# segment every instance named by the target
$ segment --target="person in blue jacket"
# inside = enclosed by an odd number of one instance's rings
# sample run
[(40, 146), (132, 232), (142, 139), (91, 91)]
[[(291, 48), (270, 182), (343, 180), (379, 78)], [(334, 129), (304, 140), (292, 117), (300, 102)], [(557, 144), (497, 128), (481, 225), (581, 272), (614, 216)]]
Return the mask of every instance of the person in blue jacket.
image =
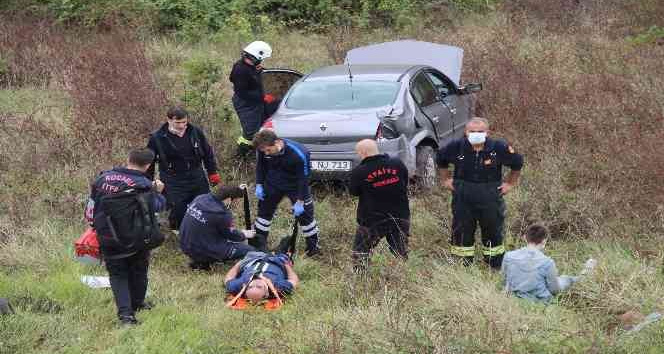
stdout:
[(310, 173), (310, 153), (303, 145), (290, 140), (278, 138), (275, 132), (269, 129), (265, 129), (258, 132), (253, 139), (253, 144), (257, 151), (256, 166), (256, 196), (258, 200), (258, 213), (255, 223), (256, 236), (250, 243), (260, 250), (265, 251), (267, 247), (267, 238), (271, 227), (272, 219), (278, 205), (285, 196), (291, 201), (293, 213), (299, 224), (306, 241), (305, 255), (309, 257), (320, 254), (320, 249), (318, 244), (319, 228), (314, 216), (314, 204), (309, 185)]
[(85, 212), (86, 219), (91, 222), (100, 240), (100, 249), (107, 269), (120, 323), (126, 325), (133, 325), (138, 323), (135, 317), (135, 312), (145, 309), (150, 309), (152, 305), (144, 301), (148, 284), (148, 270), (150, 254), (150, 250), (144, 249), (139, 251), (108, 245), (102, 241), (112, 232), (103, 211), (99, 206), (104, 196), (113, 195), (136, 189), (150, 190), (154, 211), (162, 211), (166, 204), (165, 198), (160, 194), (164, 189), (164, 184), (159, 180), (151, 181), (145, 173), (154, 159), (154, 153), (149, 149), (136, 149), (129, 152), (127, 167), (117, 167), (101, 173), (91, 185), (91, 192)]
[(234, 294), (239, 294), (243, 297), (256, 302), (265, 299), (280, 297), (284, 295), (291, 294), (299, 283), (299, 278), (292, 268), (292, 262), (289, 256), (283, 253), (274, 255), (267, 254), (262, 252), (249, 252), (245, 258), (235, 264), (226, 274), (224, 281), (227, 292)]
[(253, 238), (256, 233), (252, 230), (240, 230), (235, 228), (234, 220), (230, 207), (233, 200), (243, 197), (243, 189), (233, 186), (223, 186), (215, 193), (209, 193), (198, 196), (189, 204), (179, 230), (180, 240), (180, 246), (183, 252), (191, 258), (190, 268), (199, 269), (209, 270), (212, 263), (243, 258), (250, 251), (256, 250), (252, 246), (246, 245), (246, 240)]

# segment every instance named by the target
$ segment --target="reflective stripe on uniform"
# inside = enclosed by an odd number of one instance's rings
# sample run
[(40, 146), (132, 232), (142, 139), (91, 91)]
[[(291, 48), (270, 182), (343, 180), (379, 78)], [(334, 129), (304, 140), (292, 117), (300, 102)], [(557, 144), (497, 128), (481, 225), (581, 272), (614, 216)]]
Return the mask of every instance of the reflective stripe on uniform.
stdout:
[(319, 228), (317, 226), (312, 229), (308, 231), (303, 231), (303, 235), (304, 237), (308, 237), (313, 236), (319, 233)]
[(258, 217), (256, 219), (254, 224), (256, 229), (266, 232), (269, 232), (271, 224), (271, 221)]
[(473, 246), (466, 247), (460, 246), (451, 246), (450, 250), (453, 255), (464, 257), (470, 257), (474, 256), (475, 251), (475, 247)]
[(269, 227), (271, 224), (272, 223), (271, 220), (268, 220), (263, 218), (257, 217), (256, 220), (257, 222), (261, 223), (261, 224)]
[(307, 231), (311, 229), (317, 225), (316, 220), (313, 220), (310, 224), (303, 226), (301, 226), (302, 230), (306, 232)]
[(270, 231), (270, 227), (266, 227), (258, 223), (255, 223), (254, 225), (256, 229), (266, 232), (268, 232)]
[(489, 247), (483, 246), (483, 250), (482, 251), (483, 255), (488, 256), (497, 256), (505, 253), (505, 249), (503, 244), (495, 247)]
[(242, 136), (239, 136), (236, 141), (237, 144), (240, 145), (248, 145), (253, 146), (253, 145), (252, 141), (246, 139)]
[(305, 226), (301, 226), (302, 233), (304, 237), (307, 237), (315, 235), (319, 232), (319, 228), (318, 228), (316, 220), (313, 220), (311, 223)]

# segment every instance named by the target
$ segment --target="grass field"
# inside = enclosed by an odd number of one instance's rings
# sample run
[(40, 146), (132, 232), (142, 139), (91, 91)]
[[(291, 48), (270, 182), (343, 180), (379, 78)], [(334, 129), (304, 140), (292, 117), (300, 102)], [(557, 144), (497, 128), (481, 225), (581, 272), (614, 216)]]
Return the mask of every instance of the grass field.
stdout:
[[(564, 23), (508, 9), (469, 17), (432, 29), (423, 27), (355, 32), (346, 28), (330, 35), (278, 30), (263, 36), (276, 50), (268, 65), (305, 71), (334, 62), (343, 48), (395, 38), (412, 38), (459, 45), (465, 49), (464, 82), (483, 82), (479, 112), (491, 120), (496, 135), (508, 139), (527, 159), (520, 185), (507, 198), (506, 246), (511, 249), (523, 246), (518, 236), (532, 221), (543, 220), (554, 234), (547, 248), (562, 273), (577, 274), (589, 256), (599, 260), (595, 273), (547, 306), (527, 303), (502, 294), (499, 275), (480, 263), (466, 268), (453, 263), (447, 251), (450, 225), (450, 195), (440, 187), (411, 199), (412, 220), (411, 257), (405, 264), (395, 261), (381, 242), (366, 276), (353, 275), (349, 266), (356, 202), (339, 186), (315, 185), (314, 194), (324, 256), (319, 260), (298, 259), (295, 268), (302, 285), (281, 311), (271, 313), (255, 310), (238, 312), (224, 308), (223, 274), (231, 265), (219, 265), (210, 272), (190, 272), (173, 236), (152, 255), (149, 298), (157, 308), (137, 315), (141, 325), (128, 329), (117, 326), (111, 291), (89, 289), (78, 280), (82, 274), (106, 275), (103, 268), (80, 265), (73, 260), (73, 242), (85, 227), (82, 215), (89, 182), (100, 170), (121, 162), (127, 147), (145, 144), (148, 131), (157, 127), (165, 102), (185, 101), (212, 139), (225, 183), (253, 182), (252, 166), (230, 160), (239, 125), (231, 110), (228, 72), (244, 40), (229, 33), (215, 35), (195, 44), (162, 35), (136, 41), (127, 36), (86, 34), (82, 39), (54, 29), (30, 35), (29, 25), (5, 22), (2, 33), (23, 33), (25, 48), (0, 39), (0, 52), (19, 54), (38, 47), (21, 62), (9, 62), (15, 73), (46, 67), (47, 74), (20, 76), (0, 90), (0, 297), (9, 298), (18, 313), (0, 317), (0, 354), (27, 353), (660, 353), (664, 351), (664, 320), (629, 334), (625, 327), (651, 312), (664, 310), (663, 240), (664, 232), (664, 161), (661, 148), (664, 124), (664, 49), (656, 40), (633, 40), (648, 29), (623, 13), (583, 12)], [(290, 218), (284, 202), (275, 220), (273, 236), (288, 234)], [(87, 70), (84, 62), (97, 63), (97, 70)]]

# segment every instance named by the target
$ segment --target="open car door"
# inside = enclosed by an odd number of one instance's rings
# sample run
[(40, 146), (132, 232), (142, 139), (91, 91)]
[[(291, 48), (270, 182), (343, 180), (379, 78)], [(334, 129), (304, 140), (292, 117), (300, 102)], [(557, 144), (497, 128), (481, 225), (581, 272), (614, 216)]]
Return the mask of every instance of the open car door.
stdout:
[(273, 95), (277, 100), (281, 100), (293, 84), (303, 76), (302, 74), (294, 70), (273, 68), (274, 69), (265, 69), (261, 74), (263, 83), (264, 93)]
[(268, 117), (263, 124), (262, 127), (267, 128), (272, 128), (272, 124), (271, 117), (278, 108), (281, 103), (281, 101), (293, 84), (303, 76), (302, 74), (294, 70), (273, 68), (274, 69), (265, 69), (261, 74), (263, 83), (264, 93), (272, 95), (276, 99), (272, 102), (266, 104), (266, 116)]

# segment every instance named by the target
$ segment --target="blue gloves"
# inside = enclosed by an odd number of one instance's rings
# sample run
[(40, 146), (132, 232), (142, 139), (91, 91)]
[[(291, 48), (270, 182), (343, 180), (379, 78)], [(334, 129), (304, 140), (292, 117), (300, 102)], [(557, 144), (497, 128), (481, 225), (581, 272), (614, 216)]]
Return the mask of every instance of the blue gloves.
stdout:
[(257, 184), (255, 190), (255, 194), (257, 199), (262, 201), (265, 197), (265, 194), (264, 189), (262, 184)]
[(304, 213), (304, 203), (301, 201), (299, 201), (294, 204), (292, 209), (294, 214), (294, 216), (298, 217)]

